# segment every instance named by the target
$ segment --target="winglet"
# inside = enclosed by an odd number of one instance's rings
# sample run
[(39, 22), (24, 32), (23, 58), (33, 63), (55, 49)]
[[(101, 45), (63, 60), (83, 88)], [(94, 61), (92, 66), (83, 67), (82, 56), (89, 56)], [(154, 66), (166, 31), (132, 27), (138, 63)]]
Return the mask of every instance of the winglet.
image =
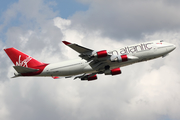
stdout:
[(61, 41), (66, 45), (68, 45), (72, 43), (65, 41)]

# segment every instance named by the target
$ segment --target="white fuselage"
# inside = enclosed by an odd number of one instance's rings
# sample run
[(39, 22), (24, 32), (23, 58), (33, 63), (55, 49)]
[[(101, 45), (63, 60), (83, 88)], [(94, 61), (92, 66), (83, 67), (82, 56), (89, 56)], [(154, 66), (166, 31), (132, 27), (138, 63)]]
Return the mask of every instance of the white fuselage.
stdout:
[[(135, 63), (149, 60), (157, 58), (163, 56), (167, 55), (167, 54), (175, 49), (175, 45), (169, 43), (163, 42), (159, 41), (153, 41), (140, 44), (133, 45), (118, 49), (110, 51), (108, 51), (109, 54), (116, 55), (124, 55), (122, 54), (131, 55), (137, 57), (138, 59), (129, 60), (125, 62), (107, 62), (111, 69), (125, 66)], [(85, 60), (80, 58), (78, 59), (65, 61), (65, 62), (56, 63), (47, 65), (41, 74), (38, 75), (41, 76), (71, 76), (84, 73), (91, 73), (96, 72), (89, 63), (90, 63), (90, 61), (88, 62)]]

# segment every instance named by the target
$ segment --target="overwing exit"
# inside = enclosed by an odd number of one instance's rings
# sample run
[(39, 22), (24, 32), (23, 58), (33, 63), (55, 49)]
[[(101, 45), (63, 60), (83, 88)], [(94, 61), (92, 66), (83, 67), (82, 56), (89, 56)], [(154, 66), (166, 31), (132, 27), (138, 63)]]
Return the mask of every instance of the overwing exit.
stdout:
[(51, 77), (55, 79), (62, 77), (69, 78), (74, 77), (74, 79), (89, 80), (87, 81), (96, 80), (97, 78), (97, 74), (114, 75), (112, 76), (116, 75), (121, 74), (121, 70), (120, 68), (128, 65), (157, 58), (166, 56), (172, 51), (176, 48), (175, 45), (165, 42), (162, 40), (156, 40), (158, 41), (153, 41), (132, 45), (117, 49), (109, 51), (105, 50), (96, 51), (79, 45), (74, 43), (71, 43), (66, 41), (62, 41), (63, 43), (72, 49), (79, 53), (79, 59), (70, 60), (63, 62), (47, 64), (39, 61), (14, 48), (8, 48), (3, 50), (7, 53), (7, 54), (15, 66), (13, 66), (16, 71), (13, 78), (15, 77), (26, 76), (47, 76)]

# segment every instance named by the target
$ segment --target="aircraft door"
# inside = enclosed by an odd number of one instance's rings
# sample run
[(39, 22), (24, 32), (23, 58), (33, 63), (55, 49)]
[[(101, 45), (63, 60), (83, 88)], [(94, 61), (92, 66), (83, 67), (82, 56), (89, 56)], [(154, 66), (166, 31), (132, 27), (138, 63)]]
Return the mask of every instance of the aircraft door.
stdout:
[(153, 43), (153, 50), (155, 54), (157, 50), (157, 46), (156, 43)]

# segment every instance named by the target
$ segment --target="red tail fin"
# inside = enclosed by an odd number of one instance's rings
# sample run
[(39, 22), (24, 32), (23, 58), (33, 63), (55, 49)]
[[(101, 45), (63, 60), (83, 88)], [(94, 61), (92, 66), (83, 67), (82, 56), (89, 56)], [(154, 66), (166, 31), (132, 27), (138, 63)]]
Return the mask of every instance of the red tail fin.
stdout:
[(7, 54), (11, 60), (14, 64), (16, 66), (20, 66), (32, 68), (37, 66), (44, 65), (44, 63), (40, 62), (33, 58), (21, 52), (14, 48), (6, 48), (8, 49), (4, 49), (4, 50)]

